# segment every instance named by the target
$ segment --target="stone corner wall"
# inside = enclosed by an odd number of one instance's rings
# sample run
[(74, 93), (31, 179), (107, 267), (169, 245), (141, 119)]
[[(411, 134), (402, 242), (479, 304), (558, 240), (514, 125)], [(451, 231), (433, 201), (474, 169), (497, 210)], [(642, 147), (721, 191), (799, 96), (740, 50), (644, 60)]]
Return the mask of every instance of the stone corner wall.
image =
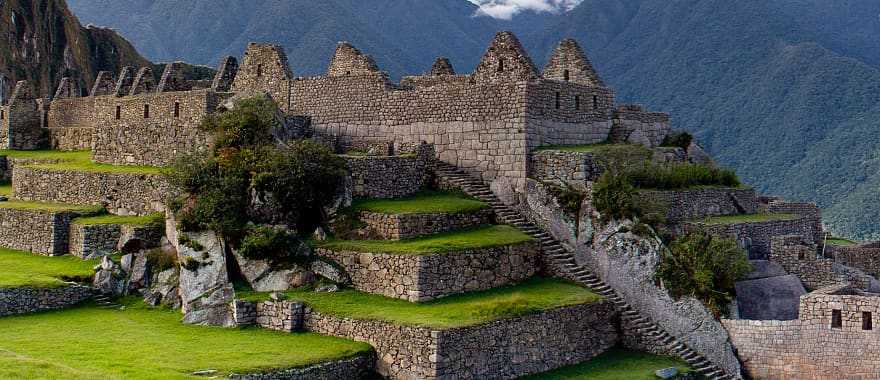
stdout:
[(59, 309), (70, 307), (90, 299), (94, 294), (92, 288), (80, 285), (72, 285), (68, 286), (55, 288), (35, 288), (31, 287), (13, 288), (0, 288), (0, 317), (12, 315)]
[(54, 212), (39, 210), (25, 210), (6, 208), (0, 210), (0, 246), (25, 251), (49, 255), (62, 255), (68, 253), (69, 231), (70, 221), (80, 215), (73, 212)]
[(817, 224), (815, 219), (800, 215), (799, 217), (789, 220), (780, 219), (757, 222), (747, 222), (726, 224), (708, 225), (697, 223), (685, 222), (682, 227), (683, 231), (702, 230), (714, 235), (731, 237), (737, 240), (738, 244), (748, 252), (751, 259), (766, 259), (770, 253), (770, 246), (771, 238), (776, 236), (791, 235), (801, 236), (810, 241), (816, 241), (817, 236), (821, 235), (821, 225)]
[(353, 357), (326, 362), (303, 367), (275, 370), (271, 370), (258, 373), (242, 374), (231, 374), (228, 379), (237, 380), (286, 380), (311, 379), (334, 380), (354, 380), (367, 378), (373, 374), (376, 358), (374, 353), (356, 355)]
[(433, 169), (434, 155), (433, 146), (425, 145), (415, 155), (387, 156), (345, 156), (352, 183), (352, 193), (353, 197), (374, 198), (398, 198), (414, 194), (423, 188), (430, 180), (430, 174)]
[(473, 212), (467, 212), (451, 214), (445, 213), (399, 214), (389, 214), (364, 211), (359, 214), (359, 219), (366, 224), (369, 229), (383, 239), (390, 240), (398, 240), (411, 238), (490, 224), (494, 218), (494, 213), (490, 208)]
[(709, 189), (700, 189), (676, 191), (639, 191), (638, 200), (643, 203), (654, 204), (663, 207), (667, 210), (666, 217), (668, 222), (679, 222), (687, 220), (698, 219), (714, 216), (745, 214), (755, 214), (759, 208), (755, 190), (751, 189), (723, 188), (711, 188)]
[(640, 143), (649, 147), (654, 147), (659, 146), (671, 130), (669, 116), (667, 113), (646, 112), (640, 106), (626, 105), (622, 105), (614, 112), (613, 121), (613, 126), (609, 135), (609, 140), (613, 142), (625, 142)]

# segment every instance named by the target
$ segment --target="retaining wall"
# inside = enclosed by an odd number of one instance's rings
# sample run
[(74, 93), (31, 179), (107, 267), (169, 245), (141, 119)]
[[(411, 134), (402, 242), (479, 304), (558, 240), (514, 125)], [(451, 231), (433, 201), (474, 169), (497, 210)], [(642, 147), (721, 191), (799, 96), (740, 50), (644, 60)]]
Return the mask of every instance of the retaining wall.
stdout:
[(464, 292), (489, 289), (509, 284), (526, 279), (534, 275), (537, 269), (540, 250), (536, 243), (528, 242), (508, 246), (429, 255), (368, 253), (347, 251), (336, 251), (320, 248), (316, 251), (318, 255), (333, 260), (342, 266), (351, 279), (353, 287), (362, 291), (416, 302), (420, 302)]
[(756, 193), (754, 189), (718, 188), (701, 189), (674, 191), (638, 191), (638, 201), (643, 204), (657, 205), (665, 208), (667, 221), (672, 222), (718, 216), (756, 213), (759, 209)]
[(55, 202), (74, 204), (84, 204), (103, 205), (113, 214), (126, 215), (131, 214), (144, 215), (158, 211), (164, 211), (163, 203), (170, 194), (170, 188), (160, 174), (108, 173), (34, 168), (20, 165), (16, 165), (14, 169), (13, 193), (16, 199), (28, 201)]
[(326, 362), (304, 367), (278, 370), (271, 370), (260, 373), (242, 374), (233, 374), (228, 377), (234, 380), (290, 380), (311, 379), (334, 380), (353, 380), (369, 378), (373, 372), (374, 365), (376, 358), (373, 353), (358, 355), (354, 357)]
[(50, 255), (62, 255), (68, 253), (69, 248), (68, 241), (70, 221), (80, 215), (74, 212), (52, 212), (43, 210), (31, 209), (22, 210), (3, 207), (0, 211), (0, 246), (18, 250)]
[(352, 179), (352, 193), (353, 197), (374, 198), (398, 198), (414, 194), (424, 187), (429, 181), (429, 173), (433, 167), (434, 152), (432, 147), (424, 144), (415, 155), (388, 156), (344, 156)]
[(817, 230), (815, 220), (803, 216), (792, 220), (774, 220), (758, 222), (751, 222), (711, 225), (707, 225), (695, 222), (685, 222), (684, 231), (703, 230), (713, 235), (733, 237), (738, 241), (739, 245), (748, 251), (751, 259), (766, 259), (770, 253), (770, 246), (771, 238), (775, 236), (792, 235), (802, 236), (809, 241), (815, 241), (821, 230)]
[(73, 306), (89, 299), (93, 296), (93, 292), (90, 287), (78, 285), (69, 286), (54, 288), (34, 288), (30, 287), (14, 288), (0, 288), (0, 317), (5, 316), (65, 308)]
[(87, 258), (98, 255), (109, 255), (117, 250), (117, 246), (121, 232), (121, 227), (118, 225), (81, 225), (73, 223), (70, 227), (70, 253), (81, 258)]
[(492, 223), (494, 214), (490, 208), (473, 212), (453, 213), (399, 214), (390, 214), (361, 211), (358, 218), (366, 224), (368, 228), (384, 240), (398, 240), (468, 228)]
[(370, 343), (377, 351), (377, 371), (391, 379), (510, 379), (587, 361), (614, 346), (619, 339), (613, 322), (617, 316), (607, 300), (594, 303), (565, 307), (525, 316), (500, 320), (476, 326), (441, 330), (419, 327), (400, 326), (384, 322), (341, 318), (307, 310), (304, 320), (304, 327), (311, 331)]

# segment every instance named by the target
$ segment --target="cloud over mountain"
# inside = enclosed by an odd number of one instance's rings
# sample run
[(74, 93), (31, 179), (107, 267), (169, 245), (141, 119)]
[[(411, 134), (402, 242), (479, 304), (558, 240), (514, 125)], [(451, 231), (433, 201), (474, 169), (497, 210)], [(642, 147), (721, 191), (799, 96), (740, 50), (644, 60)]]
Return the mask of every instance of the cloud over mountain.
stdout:
[(515, 15), (523, 11), (548, 12), (557, 12), (570, 10), (579, 4), (584, 0), (469, 0), (480, 6), (478, 14), (501, 19), (509, 20)]

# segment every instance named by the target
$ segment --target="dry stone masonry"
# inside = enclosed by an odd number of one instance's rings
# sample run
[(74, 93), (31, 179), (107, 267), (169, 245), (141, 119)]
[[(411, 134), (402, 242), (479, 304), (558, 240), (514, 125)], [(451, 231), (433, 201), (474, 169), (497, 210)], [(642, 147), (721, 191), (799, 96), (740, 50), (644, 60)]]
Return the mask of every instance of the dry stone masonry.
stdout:
[(359, 213), (359, 220), (365, 223), (368, 229), (382, 239), (391, 240), (399, 240), (463, 229), (491, 224), (494, 218), (491, 209), (484, 209), (472, 212), (450, 213), (425, 213), (403, 214), (391, 214), (363, 211)]
[(0, 208), (0, 246), (20, 250), (50, 255), (62, 255), (68, 253), (68, 243), (71, 220), (81, 215), (71, 211), (51, 211), (35, 209)]
[(12, 288), (0, 288), (0, 317), (12, 315), (67, 308), (88, 300), (93, 297), (93, 291), (90, 287), (78, 285), (71, 285), (54, 288), (34, 288), (30, 287)]

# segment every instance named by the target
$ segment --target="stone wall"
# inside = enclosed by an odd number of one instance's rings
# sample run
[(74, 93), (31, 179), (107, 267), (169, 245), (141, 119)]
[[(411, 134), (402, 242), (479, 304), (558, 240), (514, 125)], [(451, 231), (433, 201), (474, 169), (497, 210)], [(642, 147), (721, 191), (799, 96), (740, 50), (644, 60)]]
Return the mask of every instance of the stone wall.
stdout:
[(771, 238), (775, 236), (792, 235), (799, 235), (810, 241), (814, 240), (821, 232), (813, 219), (804, 217), (800, 217), (792, 220), (773, 220), (765, 221), (707, 225), (696, 222), (687, 222), (683, 225), (685, 231), (702, 230), (717, 236), (728, 236), (736, 239), (739, 245), (748, 251), (751, 259), (764, 259), (769, 255)]
[(242, 63), (238, 69), (233, 80), (232, 87), (232, 92), (255, 93), (268, 93), (278, 104), (283, 111), (290, 110), (290, 88), (293, 75), (289, 67), (288, 60), (283, 48), (277, 45), (250, 43), (245, 51)]
[(256, 314), (255, 323), (261, 327), (273, 330), (289, 332), (299, 331), (302, 327), (302, 320), (304, 311), (304, 307), (302, 303), (282, 300), (272, 300), (258, 303), (257, 302), (255, 310)]
[(576, 187), (583, 188), (586, 186), (586, 182), (595, 181), (601, 176), (602, 170), (596, 161), (593, 153), (579, 152), (572, 152), (556, 150), (545, 150), (532, 152), (529, 176), (538, 180), (556, 182), (564, 182)]
[(424, 144), (416, 155), (386, 156), (345, 156), (348, 170), (351, 176), (352, 192), (353, 197), (374, 198), (397, 198), (411, 195), (419, 191), (428, 183), (433, 166), (434, 155), (432, 147)]
[(880, 249), (869, 242), (868, 244), (861, 244), (854, 246), (842, 246), (826, 245), (825, 252), (826, 257), (831, 257), (837, 262), (844, 265), (862, 270), (871, 275), (876, 277), (880, 276)]
[(453, 294), (494, 288), (526, 279), (535, 274), (540, 254), (537, 244), (528, 242), (501, 247), (479, 249), (457, 252), (429, 255), (368, 253), (347, 251), (335, 251), (319, 248), (316, 254), (335, 261), (343, 267), (350, 277), (355, 288), (362, 291), (417, 302), (421, 302)]
[(56, 212), (34, 209), (24, 209), (0, 208), (0, 246), (18, 250), (51, 255), (62, 255), (68, 253), (68, 238), (70, 221), (80, 215), (73, 212)]
[(490, 208), (473, 212), (454, 213), (400, 214), (388, 214), (363, 211), (359, 215), (359, 219), (366, 224), (368, 229), (373, 232), (382, 239), (389, 240), (399, 240), (474, 227), (484, 225), (491, 224), (494, 218), (494, 214)]
[(74, 223), (70, 225), (70, 253), (81, 258), (88, 258), (101, 255), (109, 255), (117, 251), (117, 245), (119, 241), (121, 230), (120, 225), (111, 224), (105, 225), (82, 225)]
[(30, 313), (48, 310), (60, 309), (70, 307), (90, 299), (93, 295), (93, 290), (89, 287), (78, 285), (71, 285), (69, 286), (54, 288), (34, 288), (30, 287), (14, 288), (0, 288), (0, 317), (18, 314)]
[(776, 236), (771, 239), (771, 251), (768, 259), (781, 265), (788, 273), (796, 275), (807, 289), (816, 289), (839, 284), (851, 284), (861, 289), (870, 289), (873, 281), (870, 276), (857, 269), (853, 269), (830, 258), (822, 257), (816, 246), (812, 241), (807, 240), (802, 236), (795, 235), (791, 236)]
[(758, 204), (755, 189), (722, 188), (712, 188), (708, 189), (700, 189), (676, 191), (639, 191), (637, 200), (642, 204), (656, 205), (667, 209), (666, 218), (668, 222), (677, 222), (687, 220), (704, 218), (714, 216), (745, 214), (755, 214), (758, 210)]
[(16, 199), (27, 201), (56, 202), (62, 203), (104, 205), (113, 214), (126, 215), (133, 214), (144, 215), (158, 211), (164, 211), (163, 203), (170, 194), (170, 188), (161, 175), (153, 174), (121, 173), (109, 173), (35, 168), (18, 165), (13, 170), (16, 179), (13, 183), (13, 189)]
[[(880, 307), (880, 298), (873, 296), (849, 295), (820, 290), (801, 297), (799, 319), (792, 321), (765, 321), (723, 320), (747, 372), (752, 378), (765, 379), (787, 378), (796, 379), (871, 379), (880, 378), (880, 341), (876, 332)], [(840, 312), (840, 327), (832, 326), (834, 309)], [(866, 330), (863, 320), (867, 317), (871, 318), (870, 330)]]
[(614, 124), (609, 136), (609, 141), (622, 143), (623, 142), (639, 143), (649, 147), (654, 147), (659, 146), (670, 131), (669, 114), (663, 113), (645, 112), (641, 106), (635, 105), (621, 105), (614, 113)]
[(820, 244), (823, 237), (822, 232), (823, 232), (821, 210), (815, 203), (797, 202), (789, 202), (781, 200), (774, 200), (762, 206), (763, 209), (770, 213), (785, 213), (798, 215), (802, 216), (804, 222), (809, 225), (809, 229), (813, 232), (812, 239), (816, 244)]
[(377, 371), (391, 379), (511, 379), (589, 360), (616, 344), (618, 339), (613, 322), (616, 316), (610, 303), (601, 301), (595, 303), (565, 307), (525, 316), (500, 320), (476, 326), (445, 330), (395, 325), (387, 322), (349, 319), (327, 315), (307, 309), (303, 324), (307, 330), (370, 343), (377, 351)]
[(208, 149), (210, 145), (210, 135), (198, 128), (205, 116), (214, 111), (231, 93), (218, 93), (211, 90), (195, 90), (189, 91), (154, 93), (146, 93), (136, 96), (112, 97), (103, 102), (96, 102), (95, 112), (97, 119), (93, 158), (96, 162), (124, 165), (149, 165), (162, 166), (170, 164), (177, 155), (200, 149)]
[(374, 364), (377, 359), (373, 353), (356, 355), (355, 357), (331, 361), (303, 367), (278, 370), (271, 370), (259, 373), (243, 374), (231, 374), (228, 379), (239, 380), (288, 380), (311, 379), (334, 380), (353, 380), (370, 378), (373, 373)]
[(100, 118), (96, 111), (96, 104), (100, 102), (109, 102), (110, 98), (106, 96), (99, 96), (95, 97), (75, 97), (55, 99), (49, 104), (46, 116), (46, 123), (50, 149), (62, 150), (83, 150), (92, 149), (95, 129)]
[(8, 101), (2, 110), (4, 118), (0, 120), (0, 145), (5, 149), (21, 149), (25, 150), (36, 149), (42, 146), (45, 140), (41, 125), (44, 105), (30, 84), (25, 81), (18, 81)]

